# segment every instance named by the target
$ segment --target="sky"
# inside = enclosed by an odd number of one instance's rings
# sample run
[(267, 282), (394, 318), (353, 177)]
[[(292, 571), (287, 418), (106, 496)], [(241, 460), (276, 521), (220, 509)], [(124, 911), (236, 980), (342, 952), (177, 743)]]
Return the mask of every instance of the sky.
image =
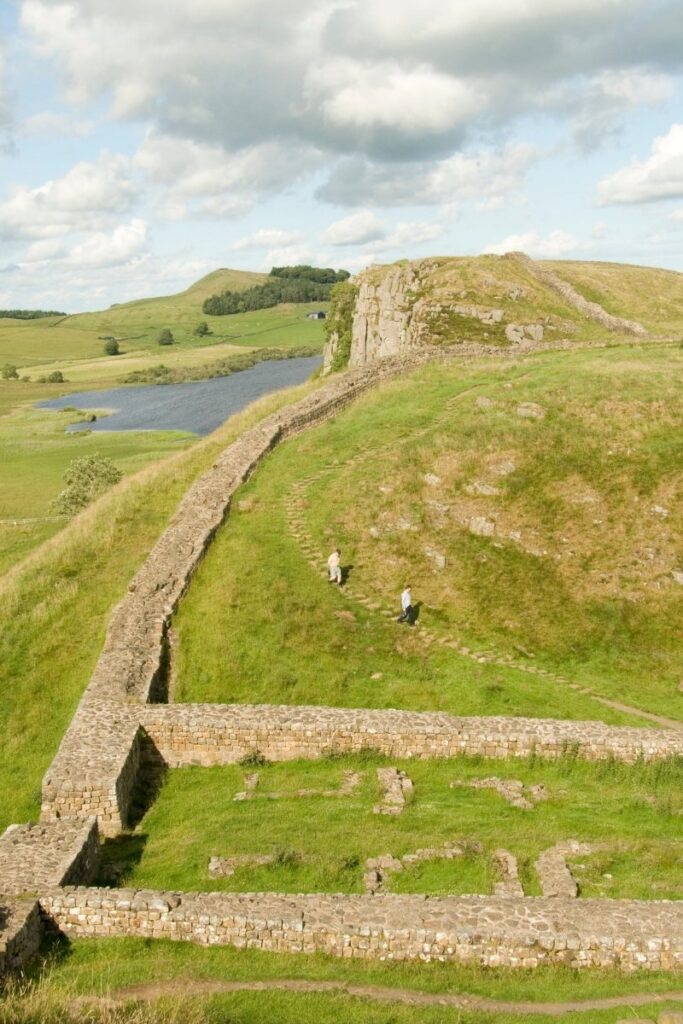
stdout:
[(268, 271), (270, 266), (305, 262), (357, 271), (370, 264), (434, 255), (464, 255), (522, 250), (537, 258), (610, 260), (683, 270), (683, 0), (319, 0), (0, 0), (0, 308), (99, 309), (115, 302), (180, 290), (219, 266)]

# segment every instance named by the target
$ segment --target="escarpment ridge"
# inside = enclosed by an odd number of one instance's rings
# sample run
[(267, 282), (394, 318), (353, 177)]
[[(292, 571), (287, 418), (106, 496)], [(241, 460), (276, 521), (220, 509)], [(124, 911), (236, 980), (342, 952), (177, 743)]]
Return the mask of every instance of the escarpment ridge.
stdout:
[(472, 354), (500, 350), (527, 351), (540, 347), (557, 347), (604, 342), (612, 338), (651, 340), (674, 337), (683, 309), (683, 275), (674, 272), (612, 264), (535, 261), (523, 253), (514, 252), (501, 256), (434, 258), (367, 268), (345, 287), (355, 289), (351, 311), (349, 301), (332, 303), (325, 360), (326, 371), (348, 364), (352, 368), (429, 345), (455, 346)]

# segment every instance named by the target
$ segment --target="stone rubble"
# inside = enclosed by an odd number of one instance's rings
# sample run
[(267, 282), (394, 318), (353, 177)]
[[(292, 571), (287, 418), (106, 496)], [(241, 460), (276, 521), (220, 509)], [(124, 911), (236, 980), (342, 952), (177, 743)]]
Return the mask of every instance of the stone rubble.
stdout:
[(406, 804), (413, 796), (413, 784), (405, 771), (390, 767), (390, 768), (377, 768), (377, 777), (383, 791), (382, 802), (374, 806), (373, 810), (374, 814), (393, 815), (398, 815), (402, 813)]
[(549, 898), (564, 898), (575, 899), (578, 895), (578, 885), (567, 864), (567, 857), (588, 855), (595, 849), (591, 845), (573, 840), (568, 840), (556, 844), (541, 854), (535, 864), (543, 896)]

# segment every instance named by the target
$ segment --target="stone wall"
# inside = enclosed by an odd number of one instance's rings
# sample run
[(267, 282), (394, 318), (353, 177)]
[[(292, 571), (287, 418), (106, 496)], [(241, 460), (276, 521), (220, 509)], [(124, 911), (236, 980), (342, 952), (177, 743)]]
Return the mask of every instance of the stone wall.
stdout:
[(10, 971), (17, 970), (36, 955), (39, 949), (43, 934), (43, 926), (40, 914), (40, 908), (37, 900), (24, 901), (16, 900), (7, 900), (0, 897), (0, 976)]
[(615, 316), (607, 312), (600, 304), (586, 299), (570, 284), (548, 269), (543, 267), (522, 252), (506, 253), (506, 258), (513, 259), (520, 264), (536, 279), (557, 293), (571, 306), (575, 308), (585, 316), (611, 331), (625, 333), (644, 338), (648, 333), (644, 326), (638, 322)]
[(340, 375), (300, 401), (269, 416), (228, 446), (211, 468), (187, 491), (170, 523), (129, 586), (127, 593), (114, 610), (107, 627), (104, 648), (76, 713), (43, 782), (41, 818), (47, 822), (70, 816), (86, 818), (95, 813), (103, 835), (116, 835), (127, 824), (132, 791), (139, 768), (138, 721), (132, 707), (166, 697), (167, 636), (170, 620), (204, 553), (228, 512), (232, 496), (274, 445), (328, 419), (372, 387), (434, 358), (430, 352), (421, 352), (410, 361), (389, 359), (380, 370), (367, 368)]
[(498, 897), (445, 897), (381, 894), (369, 896), (194, 893), (90, 889), (65, 889), (42, 895), (41, 906), (65, 934), (72, 937), (129, 935), (284, 952), (322, 953), (369, 960), (463, 961), (489, 966), (529, 968), (545, 964), (563, 964), (573, 967), (616, 967), (629, 972), (637, 969), (676, 970), (683, 968), (683, 903)]
[(336, 708), (309, 706), (235, 705), (188, 705), (150, 705), (139, 710), (139, 721), (166, 763), (172, 767), (194, 764), (206, 765), (231, 764), (256, 751), (272, 761), (317, 758), (333, 753), (351, 753), (370, 748), (393, 758), (453, 757), (463, 754), (496, 758), (536, 756), (555, 758), (570, 750), (589, 760), (615, 759), (632, 763), (638, 759), (655, 760), (683, 754), (683, 733), (656, 729), (608, 726), (603, 723), (521, 718), (461, 718), (441, 713)]
[(74, 820), (42, 824), (10, 825), (0, 837), (0, 892), (4, 895), (18, 895), (24, 893), (35, 893), (59, 885), (89, 884), (95, 878), (99, 857), (99, 838), (96, 818), (92, 817), (87, 821)]

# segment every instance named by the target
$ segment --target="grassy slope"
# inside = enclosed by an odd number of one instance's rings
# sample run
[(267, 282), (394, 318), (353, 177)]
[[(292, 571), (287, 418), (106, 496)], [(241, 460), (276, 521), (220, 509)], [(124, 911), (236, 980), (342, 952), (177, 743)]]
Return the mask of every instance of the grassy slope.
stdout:
[(543, 264), (574, 286), (585, 298), (600, 303), (609, 313), (639, 321), (653, 334), (680, 338), (683, 327), (683, 275), (673, 271), (612, 263), (584, 261), (548, 261)]
[(13, 821), (35, 819), (38, 811), (41, 779), (56, 750), (99, 654), (109, 613), (170, 518), (181, 496), (200, 472), (207, 468), (220, 450), (257, 417), (289, 400), (283, 393), (256, 403), (252, 408), (230, 419), (223, 427), (187, 451), (159, 463), (126, 480), (75, 519), (64, 530), (8, 573), (0, 583), (0, 768), (0, 828)]
[[(612, 698), (671, 717), (683, 717), (677, 685), (683, 671), (680, 629), (683, 591), (670, 576), (680, 557), (682, 460), (680, 431), (683, 353), (673, 348), (544, 354), (517, 366), (431, 367), (373, 393), (332, 422), (276, 451), (245, 491), (251, 510), (234, 515), (217, 538), (179, 611), (178, 699), (271, 702), (442, 709), (457, 713), (522, 714), (626, 720), (560, 682), (531, 677), (512, 668), (482, 665), (446, 648), (426, 647), (420, 637), (328, 587), (286, 527), (287, 492), (301, 476), (317, 476), (307, 487), (304, 526), (323, 566), (328, 549), (340, 543), (354, 588), (377, 605), (394, 607), (405, 580), (412, 581), (415, 598), (423, 603), (421, 621), (441, 636), (459, 637), (475, 650), (528, 651), (541, 663)], [(474, 537), (466, 527), (472, 517), (493, 517), (497, 531), (494, 537)], [(516, 407), (531, 400), (547, 412), (542, 421), (518, 417)], [(497, 489), (494, 495), (467, 494), (473, 482)], [(430, 551), (446, 556), (446, 570), (436, 570)], [(496, 471), (507, 462), (513, 468), (503, 477)], [(493, 404), (481, 409), (481, 396)]]
[[(432, 859), (390, 876), (389, 891), (448, 894), (492, 893), (496, 877), (491, 856), (501, 846), (517, 857), (527, 896), (542, 894), (533, 865), (540, 853), (562, 839), (606, 844), (594, 857), (579, 857), (582, 895), (645, 899), (682, 899), (680, 817), (683, 810), (683, 763), (652, 766), (593, 765), (568, 757), (555, 764), (527, 759), (510, 763), (479, 759), (389, 762), (370, 755), (259, 767), (259, 783), (252, 800), (233, 800), (244, 788), (244, 774), (254, 768), (188, 768), (171, 771), (159, 798), (130, 838), (107, 844), (107, 860), (119, 863), (126, 854), (133, 860), (121, 883), (135, 887), (192, 891), (363, 892), (362, 876), (366, 859), (389, 853), (399, 858), (419, 848), (438, 848), (451, 841), (466, 842), (467, 855), (451, 860)], [(372, 809), (382, 799), (375, 768), (389, 763), (405, 770), (415, 785), (414, 797), (399, 817), (376, 815)], [(467, 782), (494, 776), (519, 779), (527, 786), (543, 783), (548, 796), (531, 810), (515, 809), (494, 791), (470, 789)], [(209, 878), (207, 867), (211, 856), (266, 853), (280, 858), (271, 866), (241, 868), (227, 878)], [(336, 790), (346, 769), (360, 773), (360, 784), (348, 797), (297, 796), (297, 789)]]

